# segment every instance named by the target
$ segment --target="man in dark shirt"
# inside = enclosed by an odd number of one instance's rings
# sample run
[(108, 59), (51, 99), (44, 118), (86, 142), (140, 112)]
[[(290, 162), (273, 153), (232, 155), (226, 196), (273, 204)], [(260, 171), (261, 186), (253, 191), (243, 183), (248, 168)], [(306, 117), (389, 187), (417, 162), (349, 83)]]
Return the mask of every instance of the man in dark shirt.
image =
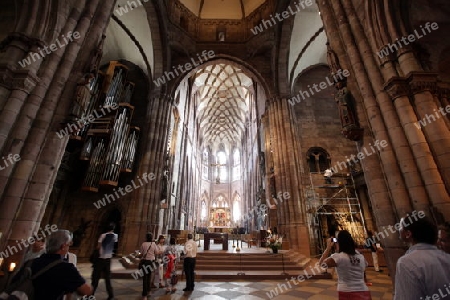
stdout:
[[(38, 258), (34, 259), (31, 265), (32, 274), (35, 274), (49, 264), (57, 260), (61, 260), (62, 262), (54, 266), (33, 280), (34, 292), (34, 300), (61, 300), (66, 293), (71, 293), (76, 291), (81, 295), (91, 295), (93, 291), (92, 287), (86, 283), (84, 278), (80, 274), (73, 264), (62, 261), (62, 258), (67, 254), (71, 240), (70, 232), (66, 230), (58, 230), (50, 235), (47, 240), (46, 245), (47, 253), (43, 254)], [(14, 278), (19, 279), (23, 270)]]

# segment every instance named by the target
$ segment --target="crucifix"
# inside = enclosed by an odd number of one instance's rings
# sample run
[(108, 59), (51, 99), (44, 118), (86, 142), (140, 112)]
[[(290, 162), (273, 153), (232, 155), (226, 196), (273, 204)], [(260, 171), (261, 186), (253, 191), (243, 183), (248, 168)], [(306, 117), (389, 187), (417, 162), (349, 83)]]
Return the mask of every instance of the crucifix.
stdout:
[(226, 166), (226, 164), (210, 164), (210, 166), (215, 166), (217, 167), (217, 171), (216, 184), (220, 184), (220, 167), (222, 166)]

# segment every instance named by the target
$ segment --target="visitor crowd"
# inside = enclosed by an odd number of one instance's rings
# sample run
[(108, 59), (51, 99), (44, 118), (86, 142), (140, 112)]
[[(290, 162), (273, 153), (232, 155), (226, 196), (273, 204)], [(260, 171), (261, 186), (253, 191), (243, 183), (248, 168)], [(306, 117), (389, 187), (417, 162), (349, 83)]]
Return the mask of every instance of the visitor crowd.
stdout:
[[(70, 300), (75, 292), (79, 295), (94, 295), (100, 279), (103, 275), (109, 300), (114, 299), (114, 292), (111, 283), (111, 261), (118, 238), (114, 224), (110, 224), (106, 232), (99, 237), (96, 247), (99, 256), (93, 258), (92, 285), (89, 285), (76, 268), (77, 260), (76, 255), (68, 251), (72, 241), (72, 234), (66, 230), (58, 230), (47, 237), (44, 244), (44, 239), (31, 245), (25, 256), (21, 267), (12, 279), (5, 291), (10, 292), (11, 286), (20, 281), (26, 269), (31, 268), (32, 274), (36, 274), (42, 271), (33, 281), (34, 291), (34, 299), (57, 300), (63, 299)], [(400, 220), (399, 238), (410, 246), (408, 250), (397, 262), (394, 292), (394, 300), (415, 299), (439, 299), (440, 295), (449, 295), (450, 273), (450, 223), (438, 228), (427, 218), (409, 218), (406, 224), (407, 215)], [(169, 245), (165, 245), (165, 237), (161, 234), (155, 242), (151, 233), (147, 233), (146, 238), (140, 248), (141, 268), (152, 265), (148, 272), (144, 272), (143, 281), (142, 299), (147, 299), (152, 288), (165, 288), (167, 293), (175, 293), (178, 279), (176, 272), (176, 264), (183, 258), (183, 270), (186, 276), (186, 286), (182, 291), (189, 292), (194, 290), (195, 284), (194, 271), (196, 263), (197, 245), (192, 234), (187, 234), (187, 241), (182, 249), (177, 247), (175, 237), (170, 239)], [(327, 240), (327, 246), (318, 264), (330, 268), (336, 268), (338, 279), (337, 289), (340, 300), (347, 299), (370, 300), (371, 296), (365, 274), (368, 263), (358, 250), (351, 234), (345, 230), (341, 230)], [(377, 245), (369, 242), (367, 247), (372, 251), (375, 270), (379, 271), (377, 252)], [(373, 235), (369, 230), (368, 239)]]

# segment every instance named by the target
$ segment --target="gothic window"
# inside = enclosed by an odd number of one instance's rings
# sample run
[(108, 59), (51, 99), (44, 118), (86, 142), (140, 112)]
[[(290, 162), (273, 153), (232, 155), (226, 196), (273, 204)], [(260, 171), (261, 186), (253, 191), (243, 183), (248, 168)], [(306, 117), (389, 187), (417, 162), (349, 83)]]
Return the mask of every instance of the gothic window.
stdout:
[(238, 222), (241, 217), (241, 199), (239, 195), (236, 195), (234, 200), (233, 203), (233, 218), (234, 222)]
[(226, 182), (228, 177), (227, 166), (227, 160), (226, 155), (224, 151), (220, 151), (217, 153), (217, 157), (216, 159), (217, 163), (216, 174), (216, 179), (217, 177), (220, 181), (221, 182)]
[(240, 178), (240, 171), (241, 173), (240, 164), (240, 153), (239, 149), (235, 149), (235, 150), (233, 154), (233, 180), (239, 180)]
[(208, 151), (206, 148), (203, 153), (202, 162), (202, 179), (208, 180), (208, 168), (209, 156)]
[(216, 198), (216, 199), (213, 203), (213, 208), (223, 208), (228, 207), (228, 204), (225, 198), (221, 195)]
[(313, 147), (308, 150), (307, 155), (307, 162), (311, 173), (316, 173), (320, 172), (321, 173), (325, 171), (326, 169), (330, 167), (330, 160), (329, 155), (323, 148), (317, 147)]
[(206, 220), (207, 215), (206, 202), (204, 201), (202, 201), (201, 206), (201, 219), (202, 221)]

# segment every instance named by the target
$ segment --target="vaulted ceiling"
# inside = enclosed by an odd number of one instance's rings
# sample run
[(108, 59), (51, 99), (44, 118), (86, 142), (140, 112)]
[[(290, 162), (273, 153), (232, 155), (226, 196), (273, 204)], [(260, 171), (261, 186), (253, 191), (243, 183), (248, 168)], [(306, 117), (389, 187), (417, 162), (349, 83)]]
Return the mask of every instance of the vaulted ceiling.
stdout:
[(193, 13), (200, 18), (205, 19), (240, 19), (244, 18), (265, 2), (265, 0), (179, 0), (185, 6)]
[(234, 66), (222, 63), (220, 64), (210, 65), (197, 71), (194, 77), (194, 85), (193, 92), (196, 96), (197, 117), (204, 143), (214, 147), (221, 143), (228, 144), (240, 144), (243, 134), (249, 113), (249, 102), (251, 99), (252, 88), (253, 82), (242, 70)]

